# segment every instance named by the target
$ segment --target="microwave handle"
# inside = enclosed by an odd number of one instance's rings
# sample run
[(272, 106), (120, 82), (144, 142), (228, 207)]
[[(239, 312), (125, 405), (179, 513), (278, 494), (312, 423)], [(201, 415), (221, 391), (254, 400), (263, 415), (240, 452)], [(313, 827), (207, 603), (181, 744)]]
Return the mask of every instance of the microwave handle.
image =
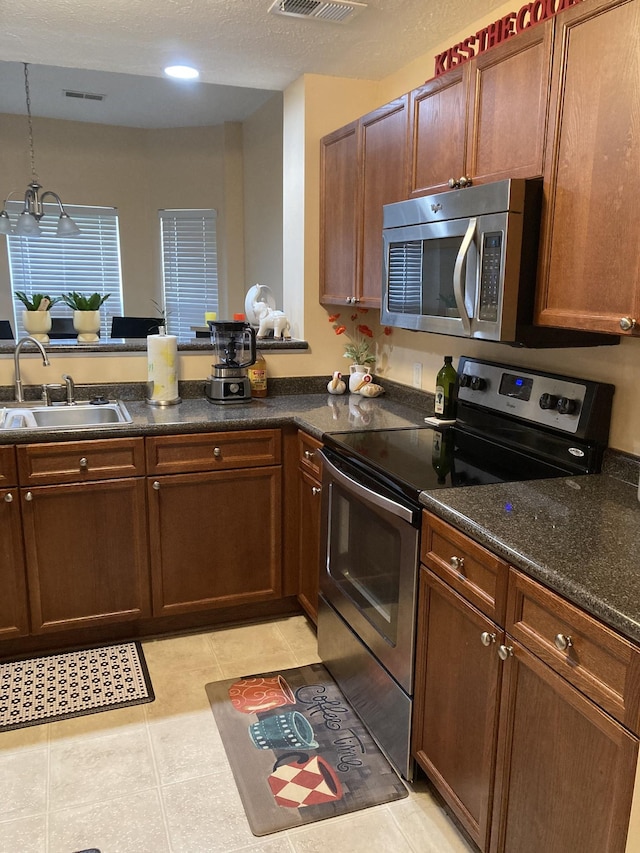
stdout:
[(469, 225), (462, 241), (455, 263), (453, 278), (453, 291), (456, 304), (462, 323), (465, 333), (470, 336), (471, 334), (471, 325), (470, 318), (467, 313), (465, 303), (465, 289), (467, 258), (477, 225), (477, 217), (472, 217), (469, 222)]
[(373, 491), (345, 474), (330, 461), (325, 454), (319, 451), (323, 461), (323, 466), (327, 471), (332, 479), (336, 481), (353, 494), (370, 503), (411, 524), (414, 523), (415, 511), (399, 504), (384, 496)]

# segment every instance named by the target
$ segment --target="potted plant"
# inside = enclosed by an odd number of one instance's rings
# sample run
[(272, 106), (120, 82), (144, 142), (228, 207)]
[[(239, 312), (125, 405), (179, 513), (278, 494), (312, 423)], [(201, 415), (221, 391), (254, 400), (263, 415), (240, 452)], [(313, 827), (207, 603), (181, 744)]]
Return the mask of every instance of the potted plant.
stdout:
[(36, 293), (29, 296), (24, 292), (16, 291), (15, 295), (23, 304), (26, 308), (22, 312), (22, 325), (26, 332), (37, 340), (43, 343), (49, 343), (49, 332), (51, 328), (51, 321), (50, 308), (55, 304), (60, 301), (60, 297), (51, 297), (45, 294)]
[(98, 332), (100, 328), (100, 307), (110, 295), (97, 293), (86, 295), (74, 291), (62, 295), (63, 300), (73, 311), (73, 317), (74, 327), (78, 334), (77, 338), (78, 342), (94, 342), (99, 340)]
[[(376, 363), (376, 354), (370, 350), (376, 336), (369, 326), (361, 322), (361, 315), (368, 313), (368, 308), (359, 308), (342, 322), (340, 314), (330, 315), (328, 319), (332, 326), (336, 335), (345, 335), (349, 342), (345, 344), (344, 357), (353, 362), (350, 366), (349, 390), (354, 391), (366, 381), (365, 376), (371, 372), (369, 366)], [(384, 326), (381, 332), (385, 337), (391, 335), (392, 329), (388, 326)], [(350, 324), (351, 329), (349, 329), (346, 323)]]

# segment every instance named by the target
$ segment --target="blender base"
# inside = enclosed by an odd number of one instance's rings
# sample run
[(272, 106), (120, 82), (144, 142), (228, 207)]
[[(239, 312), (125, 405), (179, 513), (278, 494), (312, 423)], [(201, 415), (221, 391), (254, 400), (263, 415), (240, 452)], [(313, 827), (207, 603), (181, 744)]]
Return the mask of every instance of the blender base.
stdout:
[(247, 376), (235, 377), (216, 377), (210, 376), (205, 385), (205, 395), (209, 402), (226, 404), (242, 402), (252, 402), (250, 381)]

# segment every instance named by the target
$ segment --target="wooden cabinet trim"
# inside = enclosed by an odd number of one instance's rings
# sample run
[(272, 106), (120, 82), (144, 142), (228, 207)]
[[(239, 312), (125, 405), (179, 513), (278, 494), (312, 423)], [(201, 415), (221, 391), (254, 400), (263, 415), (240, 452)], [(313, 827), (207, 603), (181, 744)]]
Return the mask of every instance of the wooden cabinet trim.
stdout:
[(281, 447), (281, 434), (279, 429), (261, 429), (184, 435), (152, 436), (146, 438), (147, 474), (154, 475), (246, 468), (280, 464), (282, 456)]
[[(540, 584), (512, 568), (510, 572), (507, 623), (507, 631), (548, 665), (636, 734), (640, 734), (640, 649), (610, 628)], [(571, 637), (572, 645), (564, 652), (557, 649), (554, 638), (559, 634)]]
[(16, 449), (17, 455), (19, 482), (21, 486), (31, 486), (91, 481), (116, 478), (141, 476), (145, 473), (144, 454), (144, 439), (141, 437), (131, 438), (19, 445)]
[(0, 488), (9, 488), (14, 487), (18, 484), (17, 473), (17, 468), (15, 456), (15, 448), (11, 445), (0, 445)]

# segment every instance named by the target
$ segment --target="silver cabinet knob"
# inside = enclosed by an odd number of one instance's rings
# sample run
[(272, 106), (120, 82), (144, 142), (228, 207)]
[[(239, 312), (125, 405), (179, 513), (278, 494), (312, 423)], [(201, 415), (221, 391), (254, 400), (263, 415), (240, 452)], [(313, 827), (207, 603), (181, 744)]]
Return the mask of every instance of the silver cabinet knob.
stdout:
[(216, 446), (213, 450), (213, 454), (214, 458), (219, 459), (222, 455), (222, 451), (220, 447)]
[(637, 322), (635, 318), (627, 317), (622, 317), (619, 322), (620, 328), (624, 331), (629, 331), (635, 328)]
[(8, 503), (11, 503), (13, 500), (13, 496), (11, 493), (7, 493), (4, 498), (4, 501)]
[(448, 181), (448, 186), (452, 189), (456, 188), (458, 187), (458, 183), (456, 179), (452, 177)]
[(565, 651), (573, 645), (572, 638), (559, 632), (554, 639), (554, 643), (556, 647), (559, 651)]
[(458, 182), (458, 185), (462, 188), (466, 187), (471, 186), (473, 182), (472, 179), (467, 176), (461, 176), (461, 177)]
[(156, 480), (157, 481), (154, 481), (152, 485), (153, 489), (157, 491), (158, 490), (160, 489), (160, 482)]
[(450, 558), (449, 563), (451, 567), (455, 570), (462, 571), (464, 567), (464, 557), (459, 557), (454, 555)]
[(304, 452), (304, 456), (307, 460), (311, 460), (314, 457), (315, 453), (314, 451), (305, 450)]
[(81, 457), (79, 461), (79, 468), (85, 471), (88, 467), (88, 458), (86, 457)]
[(496, 642), (497, 637), (495, 633), (491, 633), (486, 631), (482, 633), (480, 638), (482, 644), (487, 647)]
[(311, 489), (312, 495), (315, 496), (319, 495), (321, 492), (321, 488), (313, 486)]
[(501, 660), (506, 661), (509, 657), (513, 656), (513, 647), (502, 644), (498, 648), (498, 655)]
[(25, 500), (29, 502), (30, 502), (33, 500), (33, 496), (31, 491), (28, 491), (25, 495)]
[(347, 304), (351, 304), (353, 299), (353, 297), (349, 297), (351, 296), (347, 297), (346, 298), (346, 302)]

